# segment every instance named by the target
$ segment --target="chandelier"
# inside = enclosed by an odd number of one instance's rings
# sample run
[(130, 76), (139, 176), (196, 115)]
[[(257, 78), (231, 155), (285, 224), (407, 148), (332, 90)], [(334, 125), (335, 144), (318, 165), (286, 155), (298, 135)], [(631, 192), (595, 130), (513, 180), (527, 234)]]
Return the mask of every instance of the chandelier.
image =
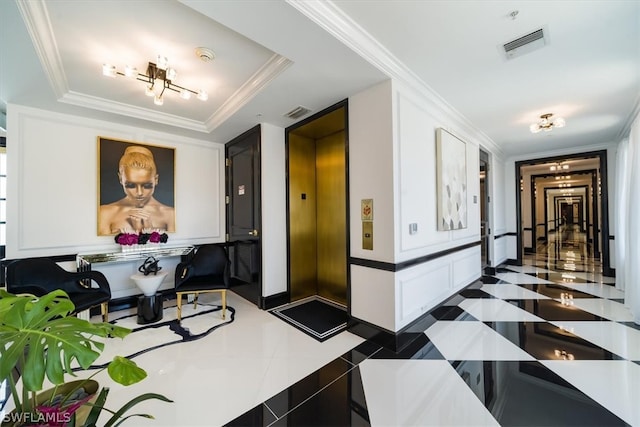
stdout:
[(549, 167), (550, 171), (554, 171), (556, 172), (564, 170), (568, 170), (570, 167), (568, 163), (560, 162), (556, 162)]
[(118, 75), (144, 82), (145, 84), (145, 95), (154, 97), (154, 104), (163, 106), (165, 89), (179, 93), (180, 97), (184, 99), (190, 99), (192, 95), (203, 101), (208, 100), (208, 95), (206, 91), (202, 90), (194, 90), (172, 83), (177, 74), (176, 70), (168, 67), (168, 62), (167, 58), (159, 55), (157, 59), (157, 63), (149, 62), (147, 67), (146, 74), (138, 72), (137, 68), (128, 65), (123, 72), (118, 71), (115, 66), (108, 64), (103, 64), (103, 75), (114, 78)]
[(533, 133), (537, 133), (543, 130), (546, 131), (551, 131), (554, 127), (560, 128), (565, 126), (565, 120), (559, 117), (552, 119), (553, 114), (548, 113), (540, 116), (540, 121), (537, 122), (530, 125), (530, 131)]

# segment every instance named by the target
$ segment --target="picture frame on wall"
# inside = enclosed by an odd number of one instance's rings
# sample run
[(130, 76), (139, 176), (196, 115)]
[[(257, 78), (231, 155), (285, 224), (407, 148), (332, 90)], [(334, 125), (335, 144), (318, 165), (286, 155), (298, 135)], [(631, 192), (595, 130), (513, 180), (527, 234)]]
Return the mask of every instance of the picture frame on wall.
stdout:
[(120, 233), (138, 233), (152, 231), (175, 232), (176, 221), (175, 212), (175, 148), (115, 139), (98, 136), (98, 235), (114, 235)]
[(466, 143), (442, 128), (438, 128), (436, 132), (437, 190), (437, 216), (438, 220), (437, 229), (443, 231), (462, 229), (467, 228), (467, 216), (468, 212), (467, 203), (467, 193), (468, 189), (467, 178)]

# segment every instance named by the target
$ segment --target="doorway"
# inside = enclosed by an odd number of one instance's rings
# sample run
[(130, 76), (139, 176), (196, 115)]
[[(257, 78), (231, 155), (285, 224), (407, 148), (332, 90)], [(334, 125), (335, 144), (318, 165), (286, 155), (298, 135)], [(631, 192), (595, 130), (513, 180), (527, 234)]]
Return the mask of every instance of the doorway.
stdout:
[(488, 175), (489, 169), (489, 156), (487, 152), (480, 150), (480, 155), (479, 159), (480, 163), (480, 168), (479, 172), (480, 180), (480, 214), (481, 234), (481, 266), (483, 270), (491, 265), (490, 254), (490, 233), (489, 210), (489, 179)]
[(234, 292), (263, 309), (261, 282), (261, 167), (260, 161), (261, 129), (258, 125), (227, 143), (225, 147), (226, 161), (226, 180), (227, 234), (226, 238), (229, 256), (231, 263), (231, 287)]
[(347, 280), (348, 227), (347, 194), (348, 177), (347, 164), (347, 103), (343, 101), (291, 127), (286, 129), (287, 173), (287, 200), (289, 295), (291, 303), (314, 295), (347, 307)]
[[(516, 192), (517, 232), (517, 264), (522, 265), (524, 254), (540, 263), (552, 264), (561, 270), (565, 264), (564, 255), (574, 257), (579, 255), (588, 268), (601, 271), (604, 275), (611, 276), (613, 272), (610, 265), (607, 171), (607, 152), (603, 150), (599, 151), (516, 162), (516, 178), (520, 185)], [(567, 247), (572, 251), (566, 253), (560, 250), (568, 246), (563, 244), (567, 238), (573, 244)], [(579, 245), (581, 251), (573, 251), (575, 243)]]

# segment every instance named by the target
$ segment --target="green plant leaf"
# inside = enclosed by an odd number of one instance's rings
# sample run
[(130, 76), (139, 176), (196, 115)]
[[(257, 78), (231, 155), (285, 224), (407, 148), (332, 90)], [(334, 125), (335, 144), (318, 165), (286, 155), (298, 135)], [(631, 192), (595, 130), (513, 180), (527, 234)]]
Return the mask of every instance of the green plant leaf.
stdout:
[(126, 386), (137, 383), (146, 378), (147, 374), (145, 370), (137, 366), (135, 362), (120, 356), (115, 356), (113, 360), (109, 364), (107, 369), (110, 377), (118, 383)]
[[(105, 423), (104, 427), (110, 427), (121, 424), (122, 420), (117, 424), (115, 424), (126, 412), (134, 406), (146, 400), (155, 399), (160, 400), (166, 402), (173, 403), (173, 401), (169, 399), (162, 395), (154, 393), (146, 393), (129, 401), (110, 418), (107, 423)], [(149, 415), (142, 415), (138, 414), (135, 416), (143, 416), (149, 418), (154, 418)]]
[(98, 358), (104, 347), (104, 343), (98, 338), (123, 337), (130, 333), (129, 329), (106, 323), (94, 323), (68, 315), (75, 309), (64, 290), (56, 290), (38, 298), (31, 295), (14, 295), (0, 289), (0, 378), (5, 378), (18, 363), (22, 357), (26, 356), (22, 373), (22, 381), (26, 391), (37, 391), (42, 390), (45, 376), (55, 385), (63, 383), (65, 374), (74, 375), (72, 369), (78, 365), (85, 370)]
[(94, 427), (96, 424), (107, 399), (109, 391), (109, 387), (103, 387), (100, 392), (94, 403), (89, 404), (93, 406), (83, 426), (84, 427)]

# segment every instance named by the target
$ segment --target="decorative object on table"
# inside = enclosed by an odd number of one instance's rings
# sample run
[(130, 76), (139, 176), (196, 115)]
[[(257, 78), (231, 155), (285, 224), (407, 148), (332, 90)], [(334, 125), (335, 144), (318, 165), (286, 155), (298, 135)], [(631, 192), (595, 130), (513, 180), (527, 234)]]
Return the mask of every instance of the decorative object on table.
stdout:
[[(0, 378), (6, 378), (15, 409), (4, 417), (3, 426), (45, 425), (50, 426), (94, 426), (103, 409), (113, 415), (103, 426), (110, 427), (118, 424), (133, 416), (154, 418), (147, 414), (124, 415), (127, 411), (140, 402), (151, 399), (173, 402), (164, 396), (156, 393), (145, 393), (134, 398), (117, 411), (108, 410), (105, 405), (109, 390), (106, 386), (101, 388), (94, 402), (85, 401), (89, 395), (95, 395), (97, 388), (93, 391), (92, 379), (106, 368), (111, 379), (125, 386), (137, 383), (147, 376), (146, 372), (129, 359), (118, 356), (84, 380), (76, 381), (64, 395), (59, 391), (67, 387), (66, 374), (77, 377), (76, 369), (89, 369), (102, 353), (106, 343), (96, 338), (112, 339), (126, 337), (132, 330), (107, 323), (95, 323), (72, 316), (75, 306), (63, 290), (56, 290), (40, 297), (28, 294), (15, 295), (0, 289)], [(47, 402), (37, 403), (43, 387), (45, 376), (55, 387)], [(85, 419), (80, 419), (76, 411), (87, 406), (90, 410)], [(72, 394), (76, 395), (78, 401), (68, 404)], [(78, 397), (80, 387), (86, 388)]]
[(150, 249), (155, 245), (167, 243), (169, 234), (155, 230), (153, 231), (146, 230), (140, 233), (120, 232), (114, 238), (115, 242), (121, 245), (122, 252), (138, 252)]
[(158, 265), (159, 261), (153, 256), (148, 256), (145, 260), (142, 265), (139, 266), (138, 271), (144, 274), (145, 277), (151, 274), (156, 275), (163, 268)]
[(158, 265), (158, 260), (152, 256), (148, 256), (138, 269), (139, 273), (129, 276), (143, 293), (143, 296), (138, 297), (137, 310), (138, 317), (137, 322), (139, 324), (155, 323), (163, 318), (163, 298), (161, 294), (157, 292), (162, 282), (168, 273), (159, 271), (163, 268)]
[(441, 231), (461, 229), (467, 228), (467, 174), (466, 143), (442, 128), (438, 128), (436, 132), (437, 176), (437, 229)]

